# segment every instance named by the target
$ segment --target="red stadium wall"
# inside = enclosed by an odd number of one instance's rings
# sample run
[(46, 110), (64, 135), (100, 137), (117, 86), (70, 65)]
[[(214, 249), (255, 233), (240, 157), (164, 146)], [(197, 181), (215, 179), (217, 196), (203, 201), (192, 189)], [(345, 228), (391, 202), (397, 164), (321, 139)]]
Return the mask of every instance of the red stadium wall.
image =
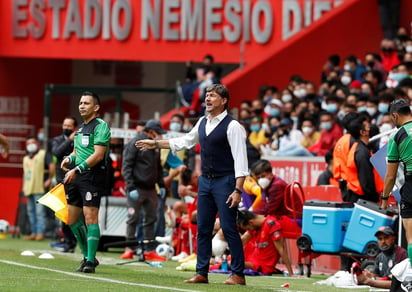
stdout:
[[(44, 108), (43, 98), (44, 96), (44, 85), (47, 83), (71, 83), (71, 61), (37, 59), (0, 58), (0, 124), (5, 125), (5, 128), (0, 129), (2, 133), (9, 137), (11, 145), (11, 153), (7, 159), (0, 157), (0, 177), (21, 177), (23, 169), (14, 167), (21, 164), (22, 158), (24, 156), (25, 142), (25, 138), (29, 135), (35, 134), (36, 128), (43, 124)], [(68, 107), (62, 107), (61, 104), (68, 104), (69, 97), (62, 97), (58, 102), (51, 105), (52, 109), (52, 115), (61, 120), (70, 113)], [(28, 125), (24, 128), (19, 128), (20, 125)]]

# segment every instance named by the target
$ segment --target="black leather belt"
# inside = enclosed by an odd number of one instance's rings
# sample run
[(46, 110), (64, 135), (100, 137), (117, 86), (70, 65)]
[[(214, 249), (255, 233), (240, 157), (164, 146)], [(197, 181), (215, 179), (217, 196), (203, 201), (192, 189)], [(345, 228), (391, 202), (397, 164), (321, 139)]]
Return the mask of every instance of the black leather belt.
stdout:
[(220, 177), (220, 176), (213, 174), (201, 174), (204, 176), (209, 179), (211, 179), (215, 178)]

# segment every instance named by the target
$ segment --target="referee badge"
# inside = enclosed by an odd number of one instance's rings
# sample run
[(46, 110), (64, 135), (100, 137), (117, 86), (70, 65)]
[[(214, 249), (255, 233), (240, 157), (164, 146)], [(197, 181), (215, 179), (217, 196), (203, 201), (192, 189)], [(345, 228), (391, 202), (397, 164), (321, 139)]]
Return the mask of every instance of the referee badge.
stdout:
[(82, 135), (81, 143), (83, 147), (87, 147), (89, 144), (89, 136), (87, 135)]

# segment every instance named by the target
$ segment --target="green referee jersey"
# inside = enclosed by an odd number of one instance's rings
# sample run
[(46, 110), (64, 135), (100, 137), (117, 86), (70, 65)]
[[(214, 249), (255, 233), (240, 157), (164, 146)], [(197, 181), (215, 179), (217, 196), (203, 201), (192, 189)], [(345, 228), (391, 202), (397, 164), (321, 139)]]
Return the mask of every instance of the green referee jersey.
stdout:
[(405, 165), (405, 171), (412, 171), (412, 122), (408, 122), (401, 126), (398, 131), (391, 135), (389, 139), (388, 144), (387, 156), (388, 162), (397, 162), (402, 161)]
[(82, 124), (79, 128), (75, 135), (74, 141), (74, 145), (76, 153), (75, 165), (78, 165), (85, 160), (94, 153), (94, 146), (97, 145), (106, 146), (105, 158), (107, 158), (109, 152), (110, 140), (111, 136), (110, 129), (107, 123), (103, 120), (99, 118), (95, 118), (87, 124)]

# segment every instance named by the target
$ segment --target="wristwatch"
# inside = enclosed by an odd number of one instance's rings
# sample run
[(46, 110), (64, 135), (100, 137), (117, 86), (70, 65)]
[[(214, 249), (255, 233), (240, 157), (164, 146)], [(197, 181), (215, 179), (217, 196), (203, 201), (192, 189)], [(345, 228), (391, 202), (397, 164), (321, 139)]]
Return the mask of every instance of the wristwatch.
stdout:
[(242, 194), (242, 191), (240, 189), (236, 188), (235, 188), (234, 192), (239, 193), (237, 194)]

